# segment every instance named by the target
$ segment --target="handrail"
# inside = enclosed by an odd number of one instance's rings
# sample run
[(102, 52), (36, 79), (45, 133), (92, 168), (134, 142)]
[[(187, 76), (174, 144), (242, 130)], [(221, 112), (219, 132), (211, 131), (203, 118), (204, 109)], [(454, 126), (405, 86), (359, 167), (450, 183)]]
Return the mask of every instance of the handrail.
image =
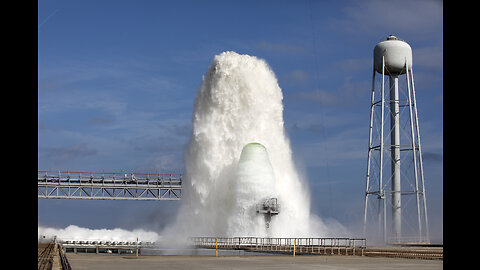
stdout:
[(62, 244), (58, 244), (58, 248), (59, 252), (60, 261), (63, 270), (72, 270), (72, 268), (65, 254), (61, 245)]
[(166, 176), (170, 175), (175, 176), (180, 176), (184, 175), (181, 173), (153, 173), (133, 172), (101, 172), (73, 171), (60, 171), (42, 170), (38, 170), (38, 173), (54, 173), (59, 174), (57, 173), (64, 174), (92, 174), (99, 175), (103, 174), (124, 175), (124, 174), (131, 175), (145, 175)]
[(252, 237), (213, 237), (190, 237), (191, 240), (196, 247), (225, 249), (237, 249), (261, 251), (282, 252), (288, 252), (307, 253), (335, 254), (354, 255), (363, 255), (366, 247), (366, 238), (356, 238), (340, 237), (336, 238), (332, 237), (320, 238), (274, 238)]

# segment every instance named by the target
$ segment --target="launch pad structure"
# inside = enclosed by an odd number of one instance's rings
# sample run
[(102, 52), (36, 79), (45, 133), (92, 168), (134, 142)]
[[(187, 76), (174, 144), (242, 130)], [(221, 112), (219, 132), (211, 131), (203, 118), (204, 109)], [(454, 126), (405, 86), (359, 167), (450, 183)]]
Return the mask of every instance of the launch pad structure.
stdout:
[(278, 198), (269, 198), (262, 203), (256, 205), (256, 213), (264, 215), (265, 219), (266, 228), (269, 229), (272, 216), (277, 215), (279, 214), (280, 210), (280, 204), (278, 204), (277, 199)]

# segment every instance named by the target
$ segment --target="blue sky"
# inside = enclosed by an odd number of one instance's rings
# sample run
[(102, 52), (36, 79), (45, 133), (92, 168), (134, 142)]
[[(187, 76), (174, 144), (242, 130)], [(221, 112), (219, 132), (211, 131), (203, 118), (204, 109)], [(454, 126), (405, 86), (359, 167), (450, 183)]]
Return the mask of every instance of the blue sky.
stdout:
[[(307, 176), (312, 196), (312, 211), (325, 218), (335, 218), (347, 226), (354, 227), (361, 223), (367, 158), (369, 111), (374, 46), (391, 33), (409, 42), (413, 50), (413, 61), (424, 162), (426, 187), (432, 238), (442, 240), (443, 221), (443, 3), (439, 1), (143, 1), (41, 1), (38, 5), (38, 170), (158, 172), (180, 172), (184, 170), (183, 149), (190, 136), (194, 96), (213, 57), (224, 51), (253, 55), (266, 60), (276, 75), (284, 96), (284, 119), (294, 155), (301, 171)], [(43, 226), (64, 227), (70, 224), (91, 228), (135, 228), (158, 229), (174, 215), (179, 202), (141, 202), (38, 199), (38, 223)]]

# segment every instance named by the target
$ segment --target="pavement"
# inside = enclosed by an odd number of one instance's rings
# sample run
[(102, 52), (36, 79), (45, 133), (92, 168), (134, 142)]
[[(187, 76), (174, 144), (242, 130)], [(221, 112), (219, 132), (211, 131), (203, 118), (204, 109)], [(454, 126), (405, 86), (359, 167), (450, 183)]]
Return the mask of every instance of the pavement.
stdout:
[(358, 269), (389, 269), (393, 270), (398, 269), (443, 269), (443, 260), (429, 260), (375, 257), (362, 256), (328, 255), (317, 255), (289, 256), (279, 255), (271, 256), (267, 255), (257, 256), (194, 256), (172, 255), (145, 255), (136, 257), (131, 255), (126, 256), (107, 254), (103, 255), (93, 254), (74, 254), (68, 253), (67, 258), (73, 270), (90, 269), (115, 269), (119, 270), (128, 269), (142, 270), (153, 269), (185, 270), (188, 269), (229, 269), (242, 270), (265, 269), (285, 270), (296, 269), (308, 270), (310, 269), (321, 270)]

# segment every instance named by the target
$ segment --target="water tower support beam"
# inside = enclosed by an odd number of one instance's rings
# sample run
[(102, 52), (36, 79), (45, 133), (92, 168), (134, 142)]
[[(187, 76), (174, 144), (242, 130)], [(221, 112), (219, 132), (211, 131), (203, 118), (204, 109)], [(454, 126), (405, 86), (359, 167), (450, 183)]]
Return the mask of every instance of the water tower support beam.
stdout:
[(392, 177), (391, 181), (392, 187), (392, 214), (393, 236), (395, 240), (399, 240), (401, 237), (401, 193), (400, 170), (400, 136), (399, 113), (399, 104), (398, 81), (398, 75), (389, 75), (390, 93), (390, 114), (391, 138), (391, 169)]
[(379, 184), (379, 188), (378, 203), (379, 201), (378, 208), (378, 222), (379, 228), (381, 225), (381, 211), (380, 211), (383, 201), (383, 234), (384, 242), (386, 242), (386, 234), (387, 236), (386, 227), (386, 203), (385, 196), (383, 188), (383, 169), (384, 137), (384, 132), (385, 98), (385, 58), (386, 57), (382, 56), (382, 74), (381, 97), (381, 114), (380, 149), (380, 161)]
[(423, 206), (424, 210), (425, 226), (426, 237), (425, 241), (428, 242), (430, 241), (429, 233), (428, 218), (426, 200), (425, 185), (424, 181), (423, 162), (422, 151), (420, 137), (419, 124), (418, 119), (418, 115), (416, 103), (415, 87), (413, 75), (413, 69), (410, 69), (412, 85), (412, 92), (414, 107), (415, 118), (416, 128), (417, 141), (418, 145), (419, 160), (420, 174), (422, 190)]
[(364, 209), (364, 213), (363, 234), (365, 238), (366, 236), (366, 230), (367, 216), (368, 202), (368, 198), (370, 190), (370, 172), (371, 166), (370, 168), (371, 155), (373, 150), (372, 145), (372, 135), (374, 115), (375, 101), (374, 97), (375, 89), (375, 68), (373, 68), (372, 85), (371, 103), (370, 114), (369, 138), (368, 149), (367, 165), (366, 184), (365, 200)]
[[(419, 190), (418, 179), (417, 156), (417, 151), (415, 142), (414, 123), (412, 105), (411, 88), (410, 81), (409, 70), (410, 69), (406, 68), (406, 74), (408, 94), (409, 115), (410, 119), (410, 125), (412, 141), (413, 160), (414, 168), (415, 190), (416, 197), (417, 213), (417, 221), (418, 227), (419, 237), (418, 241), (422, 241), (421, 236), (422, 238), (422, 226), (420, 208)], [(406, 61), (407, 65), (408, 68), (407, 59)]]

